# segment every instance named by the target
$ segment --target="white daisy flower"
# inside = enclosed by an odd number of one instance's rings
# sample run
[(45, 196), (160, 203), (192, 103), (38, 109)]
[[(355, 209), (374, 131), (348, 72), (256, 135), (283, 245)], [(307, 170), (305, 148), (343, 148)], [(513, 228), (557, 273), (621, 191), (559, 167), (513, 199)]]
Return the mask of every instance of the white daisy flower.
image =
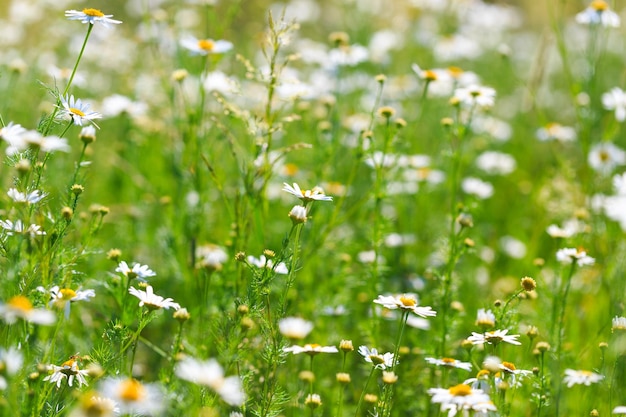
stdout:
[(595, 145), (589, 150), (588, 159), (589, 166), (597, 172), (606, 174), (611, 172), (618, 166), (626, 164), (626, 153), (624, 150), (610, 142), (603, 142)]
[(613, 110), (615, 113), (615, 117), (618, 122), (623, 122), (626, 118), (626, 92), (618, 87), (614, 87), (609, 92), (602, 94), (602, 103), (605, 109), (609, 110)]
[(605, 27), (620, 27), (620, 17), (610, 9), (608, 4), (603, 0), (593, 0), (586, 9), (576, 15), (576, 21), (581, 24), (588, 25), (601, 25)]
[(464, 362), (451, 358), (444, 358), (440, 359), (428, 357), (424, 360), (431, 364), (444, 367), (451, 368), (463, 369), (467, 371), (472, 371), (472, 364), (468, 362)]
[(199, 55), (220, 54), (228, 52), (233, 48), (233, 44), (230, 42), (225, 40), (199, 39), (192, 36), (187, 36), (181, 40), (180, 44), (194, 55)]
[(90, 104), (85, 103), (80, 99), (75, 99), (73, 95), (69, 96), (65, 96), (61, 97), (61, 103), (60, 112), (58, 117), (64, 119), (71, 119), (74, 124), (82, 127), (84, 122), (90, 122), (94, 124), (94, 126), (98, 127), (94, 120), (102, 118), (101, 114), (97, 112), (89, 111)]
[(212, 244), (206, 244), (197, 247), (196, 252), (197, 266), (200, 267), (218, 271), (222, 269), (223, 265), (229, 258), (227, 252), (222, 247)]
[(570, 264), (576, 262), (578, 266), (594, 265), (595, 259), (587, 255), (585, 250), (581, 249), (573, 248), (564, 248), (557, 251), (556, 256), (556, 260), (564, 264)]
[(495, 102), (496, 91), (492, 88), (474, 84), (466, 87), (457, 88), (454, 92), (453, 99), (457, 100), (463, 105), (469, 107), (478, 106), (482, 108), (489, 108), (493, 106)]
[(471, 342), (475, 345), (480, 344), (497, 344), (501, 342), (504, 342), (516, 345), (522, 345), (517, 339), (520, 335), (507, 335), (508, 329), (503, 330), (496, 330), (483, 333), (479, 333), (473, 332), (471, 336), (466, 339)]
[(0, 138), (1, 138), (11, 145), (15, 142), (18, 142), (21, 135), (27, 131), (19, 124), (14, 124), (12, 121), (5, 126), (0, 129)]
[(147, 286), (146, 291), (139, 290), (132, 287), (129, 288), (129, 293), (136, 297), (140, 300), (139, 306), (141, 307), (145, 306), (151, 310), (166, 309), (172, 308), (177, 311), (180, 307), (180, 304), (173, 302), (173, 298), (165, 298), (154, 294), (152, 286)]
[(34, 130), (26, 130), (18, 136), (14, 136), (12, 137), (6, 150), (6, 154), (10, 156), (30, 148), (33, 149), (40, 150), (46, 153), (51, 153), (57, 151), (69, 152), (71, 148), (67, 143), (67, 139), (56, 136), (44, 136)]
[(237, 376), (224, 377), (224, 371), (217, 361), (213, 359), (202, 361), (190, 357), (186, 357), (176, 365), (175, 371), (177, 376), (184, 380), (209, 387), (219, 394), (225, 402), (233, 406), (240, 406), (244, 404), (245, 400), (245, 395), (241, 381), (241, 379)]
[(475, 196), (480, 199), (486, 199), (491, 197), (494, 192), (494, 188), (492, 184), (473, 177), (468, 177), (463, 179), (461, 187), (466, 194), (470, 194)]
[(316, 187), (311, 190), (302, 190), (297, 183), (293, 183), (293, 187), (286, 183), (285, 182), (282, 190), (287, 192), (297, 197), (306, 203), (313, 201), (332, 201), (332, 196), (326, 196), (323, 191), (320, 187)]
[(448, 411), (448, 416), (454, 416), (459, 410), (466, 411), (472, 410), (476, 411), (485, 409), (487, 404), (491, 404), (488, 408), (490, 411), (495, 409), (488, 394), (479, 389), (475, 389), (468, 385), (464, 384), (459, 384), (448, 389), (440, 388), (432, 388), (428, 390), (428, 394), (432, 396), (431, 402), (441, 404), (441, 411)]
[(118, 265), (114, 272), (119, 272), (130, 279), (134, 279), (136, 278), (140, 281), (145, 282), (147, 277), (156, 276), (156, 273), (150, 269), (148, 265), (142, 265), (138, 263), (133, 263), (132, 269), (125, 261), (121, 261)]
[(7, 235), (11, 236), (15, 234), (19, 234), (30, 235), (31, 239), (36, 236), (45, 235), (47, 232), (43, 231), (39, 225), (32, 224), (26, 228), (24, 224), (21, 220), (17, 220), (15, 223), (8, 219), (6, 220), (0, 220), (0, 226), (5, 230)]
[(7, 324), (14, 324), (19, 318), (36, 324), (45, 325), (51, 325), (56, 321), (56, 317), (53, 312), (45, 309), (35, 309), (27, 297), (21, 295), (17, 295), (9, 299), (6, 304), (0, 303), (0, 315)]
[(515, 365), (511, 362), (503, 361), (498, 366), (501, 372), (505, 377), (508, 376), (508, 379), (511, 386), (516, 388), (521, 386), (521, 379), (526, 377), (532, 375), (532, 371), (526, 370), (517, 369)]
[(422, 317), (434, 317), (437, 313), (430, 306), (424, 307), (418, 306), (418, 302), (417, 297), (413, 294), (402, 294), (404, 295), (390, 296), (379, 295), (373, 302), (391, 310), (399, 309), (404, 310), (408, 310)]
[(319, 353), (338, 353), (338, 349), (334, 346), (322, 346), (318, 344), (306, 344), (303, 346), (299, 346), (295, 345), (290, 347), (284, 347), (282, 351), (295, 354), (305, 353), (309, 355), (315, 355)]
[(53, 372), (42, 380), (57, 384), (57, 388), (60, 388), (62, 381), (67, 379), (68, 386), (72, 387), (74, 379), (78, 380), (79, 387), (83, 385), (88, 385), (85, 376), (89, 374), (89, 371), (85, 369), (79, 369), (76, 355), (69, 358), (70, 359), (59, 366), (53, 364), (49, 365), (49, 370)]
[[(66, 318), (69, 317), (70, 311), (70, 305), (72, 302), (83, 301), (88, 301), (96, 295), (94, 289), (80, 290), (75, 291), (69, 288), (61, 288), (58, 286), (54, 286), (49, 290), (51, 299), (49, 303), (49, 307), (56, 306), (64, 309)], [(47, 292), (42, 286), (36, 288), (41, 292)]]
[(6, 378), (14, 375), (18, 373), (22, 367), (23, 363), (23, 356), (19, 350), (12, 347), (7, 350), (3, 348), (0, 348), (0, 369), (2, 369), (2, 372), (0, 372), (0, 391), (7, 389), (8, 383)]
[(477, 317), (475, 323), (478, 326), (489, 328), (495, 326), (495, 322), (496, 320), (495, 316), (491, 310), (479, 309), (477, 312)]
[(581, 370), (565, 369), (565, 376), (563, 382), (567, 384), (568, 388), (574, 385), (584, 385), (589, 386), (594, 383), (597, 383), (604, 379), (604, 376), (590, 371), (585, 370)]
[(574, 141), (577, 138), (576, 131), (574, 128), (568, 126), (564, 126), (558, 123), (550, 123), (545, 126), (540, 128), (536, 132), (536, 137), (541, 141), (549, 141), (554, 140), (564, 142)]
[(281, 262), (275, 266), (272, 260), (265, 257), (265, 255), (261, 255), (258, 259), (252, 256), (249, 256), (245, 259), (252, 265), (258, 268), (266, 268), (275, 272), (275, 273), (285, 275), (289, 273), (288, 269), (285, 263)]
[(46, 193), (42, 193), (38, 190), (35, 190), (29, 193), (23, 193), (18, 191), (14, 188), (10, 188), (7, 194), (14, 202), (21, 203), (34, 204), (40, 201), (48, 195)]
[(313, 323), (298, 317), (289, 317), (281, 319), (278, 323), (280, 333), (285, 337), (294, 340), (299, 340), (303, 339), (312, 331), (313, 327)]
[(119, 412), (123, 415), (142, 415), (153, 416), (160, 415), (165, 407), (164, 400), (165, 396), (163, 390), (157, 384), (144, 384), (132, 378), (108, 378), (101, 382), (101, 392), (103, 396), (109, 398), (115, 402), (119, 408)]
[(612, 325), (611, 329), (613, 333), (615, 330), (622, 331), (626, 331), (626, 317), (619, 317), (617, 316), (612, 319)]
[(612, 412), (614, 414), (626, 414), (626, 406), (618, 406), (614, 408)]
[(110, 19), (113, 15), (106, 15), (101, 11), (97, 9), (90, 8), (86, 8), (81, 11), (73, 10), (65, 11), (65, 16), (70, 20), (78, 20), (82, 23), (86, 23), (93, 24), (97, 23), (101, 24), (106, 27), (110, 27), (110, 25), (115, 24), (121, 24), (122, 22), (118, 20)]
[(358, 352), (364, 357), (365, 361), (373, 364), (375, 368), (379, 369), (384, 370), (393, 366), (394, 362), (394, 354), (389, 352), (382, 354), (378, 353), (377, 349), (373, 348), (371, 350), (365, 346), (359, 346)]

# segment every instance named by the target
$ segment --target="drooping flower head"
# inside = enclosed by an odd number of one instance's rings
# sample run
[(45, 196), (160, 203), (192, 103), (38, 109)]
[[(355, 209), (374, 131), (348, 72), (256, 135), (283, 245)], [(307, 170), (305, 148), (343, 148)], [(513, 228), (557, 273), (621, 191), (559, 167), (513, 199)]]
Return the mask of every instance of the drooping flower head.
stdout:
[(136, 415), (134, 414), (153, 416), (159, 415), (163, 410), (165, 406), (164, 401), (165, 396), (160, 386), (156, 384), (145, 384), (131, 378), (106, 378), (101, 385), (101, 392), (103, 396), (112, 399), (117, 405), (121, 414)]
[(600, 25), (604, 27), (620, 27), (620, 16), (610, 9), (608, 3), (603, 0), (593, 0), (586, 9), (576, 15), (576, 21), (581, 24), (588, 25)]
[(45, 309), (36, 309), (28, 298), (22, 295), (18, 295), (9, 299), (7, 303), (5, 304), (0, 303), (0, 317), (2, 317), (7, 324), (14, 324), (19, 318), (36, 324), (47, 325), (53, 324), (56, 320), (54, 313)]
[(147, 286), (146, 291), (138, 290), (133, 287), (129, 287), (129, 293), (136, 297), (140, 300), (139, 306), (141, 307), (145, 306), (151, 310), (166, 309), (172, 308), (177, 311), (180, 307), (180, 304), (174, 302), (172, 298), (165, 298), (161, 296), (154, 294), (152, 286)]
[(88, 385), (85, 376), (88, 375), (89, 371), (84, 369), (79, 369), (78, 362), (79, 357), (77, 355), (73, 355), (65, 362), (59, 366), (53, 364), (48, 367), (53, 372), (44, 378), (44, 381), (48, 381), (51, 383), (56, 383), (57, 387), (59, 388), (64, 380), (67, 380), (68, 386), (72, 387), (75, 378), (78, 382), (79, 386)]
[(380, 355), (375, 347), (370, 350), (367, 346), (360, 346), (358, 351), (364, 358), (366, 362), (373, 364), (375, 368), (383, 370), (390, 368), (394, 365), (394, 354), (389, 352)]

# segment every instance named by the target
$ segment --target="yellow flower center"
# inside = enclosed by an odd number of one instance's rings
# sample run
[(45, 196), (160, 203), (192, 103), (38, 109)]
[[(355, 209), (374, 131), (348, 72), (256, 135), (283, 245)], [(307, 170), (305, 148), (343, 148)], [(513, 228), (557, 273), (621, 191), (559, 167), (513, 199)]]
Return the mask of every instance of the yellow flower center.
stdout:
[(20, 310), (24, 312), (28, 312), (32, 310), (33, 306), (31, 302), (25, 297), (20, 295), (18, 296), (13, 297), (8, 301), (8, 305), (15, 309)]
[(215, 45), (213, 41), (211, 40), (199, 40), (197, 45), (198, 45), (199, 48), (206, 51), (211, 51), (213, 50)]
[(606, 10), (608, 9), (608, 5), (605, 1), (601, 0), (595, 0), (591, 3), (590, 7), (597, 11), (597, 12), (601, 12)]
[(85, 8), (87, 9), (83, 9), (83, 13), (86, 15), (94, 17), (104, 17), (104, 15), (100, 10), (91, 8)]
[(416, 299), (410, 296), (408, 296), (402, 295), (404, 296), (400, 296), (399, 299), (403, 306), (410, 307), (416, 306), (417, 302)]
[(448, 68), (449, 75), (450, 74), (453, 78), (457, 78), (462, 75), (464, 71), (459, 67), (453, 66), (452, 66)]
[(72, 113), (81, 117), (84, 117), (85, 115), (85, 113), (78, 109), (74, 108), (69, 108), (69, 111)]
[(509, 362), (503, 361), (502, 364), (503, 367), (507, 369), (504, 370), (515, 371), (516, 369), (516, 368), (514, 364)]
[(71, 289), (67, 288), (64, 288), (59, 291), (61, 295), (61, 298), (66, 300), (70, 300), (76, 296), (76, 292)]
[(120, 398), (125, 401), (132, 402), (136, 402), (141, 400), (145, 395), (145, 389), (140, 382), (133, 379), (129, 379), (124, 381), (120, 384), (119, 393)]
[(307, 344), (306, 346), (305, 344), (305, 348), (314, 349), (316, 349), (322, 346), (318, 344)]
[(435, 81), (438, 79), (437, 75), (434, 71), (430, 70), (425, 70), (423, 73), (423, 78), (429, 81)]
[(384, 364), (385, 362), (384, 358), (382, 356), (378, 355), (370, 355), (369, 357), (375, 365)]
[(476, 378), (479, 379), (488, 377), (490, 373), (488, 370), (483, 369), (478, 372)]
[(442, 362), (447, 365), (455, 364), (456, 360), (452, 358), (442, 358)]
[(586, 377), (592, 376), (594, 374), (590, 371), (582, 370), (581, 369), (580, 374)]
[(449, 388), (449, 393), (454, 396), (467, 396), (471, 394), (472, 392), (472, 388), (468, 385), (464, 384), (460, 384), (453, 387)]

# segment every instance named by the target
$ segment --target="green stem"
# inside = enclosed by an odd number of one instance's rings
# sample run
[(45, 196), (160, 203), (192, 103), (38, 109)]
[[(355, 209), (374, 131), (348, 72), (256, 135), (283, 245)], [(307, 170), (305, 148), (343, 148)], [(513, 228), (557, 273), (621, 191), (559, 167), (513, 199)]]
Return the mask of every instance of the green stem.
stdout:
[(355, 412), (355, 417), (358, 417), (360, 408), (362, 404), (368, 386), (376, 369), (377, 368), (373, 365), (369, 375), (358, 402), (357, 405)]

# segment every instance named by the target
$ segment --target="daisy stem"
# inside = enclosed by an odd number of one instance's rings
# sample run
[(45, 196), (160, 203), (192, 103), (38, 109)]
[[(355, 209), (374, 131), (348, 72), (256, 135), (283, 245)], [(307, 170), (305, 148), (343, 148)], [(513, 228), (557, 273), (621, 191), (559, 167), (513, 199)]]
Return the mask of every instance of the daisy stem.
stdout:
[[(573, 275), (576, 268), (576, 261), (572, 260), (569, 271), (563, 284), (561, 285), (564, 287), (561, 292), (561, 302), (557, 329), (556, 340), (557, 345), (556, 348), (556, 370), (555, 375), (561, 375), (561, 365), (563, 353), (562, 350), (564, 321), (568, 295)], [(559, 413), (562, 385), (558, 385), (555, 401), (555, 416), (558, 417)], [(557, 301), (555, 298), (555, 304)]]
[(355, 412), (355, 417), (358, 417), (360, 408), (362, 404), (368, 386), (376, 369), (377, 368), (373, 365), (369, 375), (358, 402), (357, 405)]
[(88, 28), (87, 27), (87, 32), (77, 59), (69, 79), (67, 84), (64, 90), (63, 95), (64, 96), (68, 93), (74, 78), (77, 71), (78, 66), (80, 62), (86, 47), (87, 42), (90, 36), (90, 34), (93, 28), (93, 24), (87, 24)]
[(168, 380), (171, 380), (174, 372), (176, 361), (176, 356), (180, 350), (182, 339), (184, 323), (183, 321), (179, 321), (179, 330), (176, 337), (172, 350), (170, 357), (170, 361), (171, 363), (169, 371), (169, 375)]

